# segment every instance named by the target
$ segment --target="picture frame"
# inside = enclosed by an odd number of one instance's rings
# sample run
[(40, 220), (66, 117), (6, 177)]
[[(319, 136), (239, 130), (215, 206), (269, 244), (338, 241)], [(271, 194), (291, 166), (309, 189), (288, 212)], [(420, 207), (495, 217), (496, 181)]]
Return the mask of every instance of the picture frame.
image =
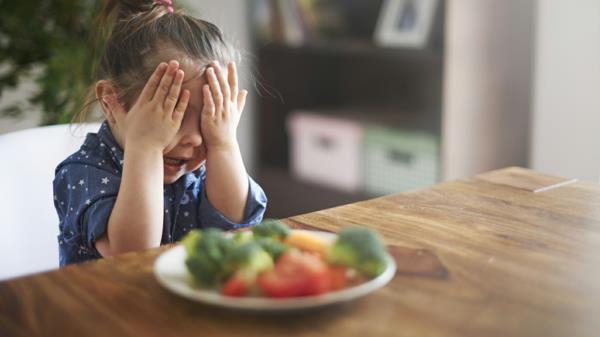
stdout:
[(423, 48), (427, 45), (435, 16), (438, 0), (384, 0), (381, 9), (379, 17), (376, 25), (374, 38), (376, 43), (383, 46), (394, 47)]

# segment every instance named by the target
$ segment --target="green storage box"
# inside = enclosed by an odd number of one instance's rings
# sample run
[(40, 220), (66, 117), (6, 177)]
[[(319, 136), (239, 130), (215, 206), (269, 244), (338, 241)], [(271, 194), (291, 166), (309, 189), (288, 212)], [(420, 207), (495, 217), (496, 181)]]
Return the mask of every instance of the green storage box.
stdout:
[(408, 190), (421, 188), (437, 184), (439, 175), (439, 150), (437, 138), (433, 135), (425, 132), (413, 131), (370, 125), (365, 128), (365, 188), (368, 193), (374, 195), (384, 195), (402, 192)]

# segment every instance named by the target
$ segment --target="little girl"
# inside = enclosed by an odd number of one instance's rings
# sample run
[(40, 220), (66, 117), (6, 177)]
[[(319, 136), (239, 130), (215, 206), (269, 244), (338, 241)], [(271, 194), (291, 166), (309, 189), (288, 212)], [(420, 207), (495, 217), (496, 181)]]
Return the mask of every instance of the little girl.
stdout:
[(88, 134), (82, 148), (57, 166), (54, 182), (54, 201), (59, 217), (59, 235), (60, 265), (84, 261), (157, 246), (178, 240), (193, 228), (216, 227), (230, 229), (253, 225), (261, 221), (267, 202), (264, 192), (246, 173), (236, 136), (236, 130), (246, 99), (247, 91), (238, 89), (238, 76), (235, 61), (239, 56), (224, 39), (220, 30), (212, 24), (174, 10), (170, 0), (152, 1), (108, 0), (101, 15), (105, 23), (111, 18), (116, 19), (104, 48), (98, 69), (95, 92), (106, 120), (96, 134)]

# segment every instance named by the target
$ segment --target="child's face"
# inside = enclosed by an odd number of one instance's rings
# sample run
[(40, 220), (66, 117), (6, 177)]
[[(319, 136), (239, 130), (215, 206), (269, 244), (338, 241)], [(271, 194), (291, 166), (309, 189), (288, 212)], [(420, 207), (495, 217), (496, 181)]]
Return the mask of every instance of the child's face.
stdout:
[(203, 103), (202, 86), (207, 83), (204, 74), (204, 69), (200, 69), (198, 65), (191, 62), (180, 61), (180, 67), (185, 73), (182, 89), (186, 89), (190, 91), (190, 100), (183, 119), (181, 127), (175, 137), (163, 152), (164, 170), (164, 184), (171, 184), (185, 174), (195, 170), (199, 168), (206, 158), (206, 150), (201, 132), (200, 119)]

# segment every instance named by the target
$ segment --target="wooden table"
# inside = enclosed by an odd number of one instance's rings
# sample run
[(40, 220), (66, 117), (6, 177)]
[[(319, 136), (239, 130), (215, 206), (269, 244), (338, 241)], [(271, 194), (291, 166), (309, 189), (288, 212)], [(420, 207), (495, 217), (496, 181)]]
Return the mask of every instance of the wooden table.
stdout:
[(294, 217), (286, 220), (290, 225), (335, 231), (344, 226), (358, 224), (373, 228), (381, 233), (398, 262), (399, 272), (388, 286), (356, 301), (315, 311), (284, 315), (253, 314), (216, 308), (186, 300), (163, 289), (152, 276), (153, 261), (166, 247), (6, 281), (0, 283), (0, 336), (314, 336), (600, 336), (600, 185), (554, 177), (519, 168), (509, 168), (484, 174), (469, 180), (448, 182), (423, 190), (393, 195)]

